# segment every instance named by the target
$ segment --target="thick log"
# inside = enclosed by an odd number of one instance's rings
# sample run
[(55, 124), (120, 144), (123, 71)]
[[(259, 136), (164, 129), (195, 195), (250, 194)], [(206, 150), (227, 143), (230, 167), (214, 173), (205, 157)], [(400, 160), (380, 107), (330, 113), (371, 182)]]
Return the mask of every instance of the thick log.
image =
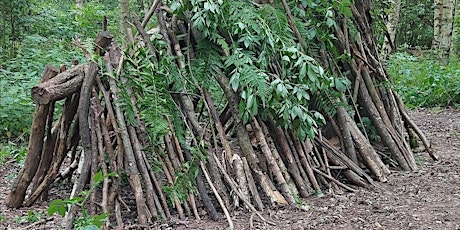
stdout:
[[(56, 140), (56, 149), (54, 153), (52, 165), (49, 167), (47, 172), (45, 176), (37, 187), (29, 196), (27, 200), (24, 202), (24, 206), (31, 206), (38, 197), (50, 184), (55, 178), (64, 159), (66, 152), (66, 144), (68, 139), (71, 139), (71, 143), (78, 143), (78, 138), (80, 137), (75, 137), (78, 133), (79, 128), (74, 128), (74, 132), (77, 132), (77, 134), (69, 135), (69, 130), (71, 130), (71, 124), (76, 114), (79, 100), (79, 94), (75, 94), (71, 100), (66, 100), (62, 113), (59, 130), (60, 135)], [(78, 121), (74, 123), (76, 123), (78, 127)]]
[(24, 162), (27, 167), (23, 167), (18, 176), (6, 201), (6, 205), (9, 207), (17, 208), (21, 206), (25, 198), (26, 191), (32, 180), (38, 168), (40, 160), (41, 153), (43, 148), (47, 114), (48, 114), (49, 105), (37, 105), (35, 110), (33, 122), (31, 130), (31, 136), (28, 147), (28, 153)]
[[(42, 105), (38, 104), (35, 109), (29, 142), (27, 155), (24, 164), (28, 167), (23, 167), (20, 172), (13, 185), (10, 193), (6, 200), (6, 206), (17, 208), (21, 206), (25, 198), (26, 191), (35, 175), (39, 166), (41, 154), (43, 149), (46, 123), (49, 107), (49, 105)], [(42, 75), (41, 82), (47, 81), (56, 76), (59, 71), (56, 67), (51, 66), (47, 66)]]
[(47, 104), (51, 102), (63, 99), (71, 95), (79, 90), (83, 81), (84, 75), (84, 69), (86, 65), (82, 64), (74, 67), (57, 75), (56, 76), (33, 87), (31, 91), (33, 101), (38, 104)]
[(262, 152), (266, 158), (269, 169), (271, 174), (275, 177), (274, 181), (276, 181), (279, 187), (281, 192), (290, 204), (295, 204), (295, 199), (291, 193), (291, 189), (288, 184), (282, 173), (282, 171), (277, 163), (275, 158), (272, 153), (272, 150), (270, 149), (262, 129), (256, 119), (254, 119), (251, 125), (255, 133), (260, 147)]

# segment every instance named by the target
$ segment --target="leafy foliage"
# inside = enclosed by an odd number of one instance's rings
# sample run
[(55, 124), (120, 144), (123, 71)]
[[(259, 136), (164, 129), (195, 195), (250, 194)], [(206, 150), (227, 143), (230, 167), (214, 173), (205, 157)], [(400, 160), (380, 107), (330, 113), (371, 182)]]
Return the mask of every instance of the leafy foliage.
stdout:
[(400, 23), (399, 23), (395, 40), (396, 46), (408, 45), (409, 46), (431, 47), (431, 45), (433, 38), (433, 6), (432, 1), (424, 0), (425, 1), (413, 0), (408, 1), (401, 1), (401, 12)]
[[(14, 18), (20, 18), (21, 21), (14, 21), (21, 36), (15, 35), (15, 43), (14, 54), (8, 54), (8, 60), (3, 60), (7, 57), (0, 56), (0, 122), (2, 126), (0, 130), (0, 135), (9, 138), (13, 138), (29, 131), (34, 107), (28, 90), (39, 82), (42, 71), (47, 64), (59, 65), (64, 64), (70, 66), (70, 61), (77, 58), (80, 62), (84, 60), (80, 51), (70, 45), (72, 39), (79, 38), (86, 42), (87, 36), (94, 40), (94, 36), (101, 28), (102, 15), (107, 15), (113, 23), (112, 29), (116, 32), (117, 11), (116, 4), (102, 4), (97, 1), (88, 2), (82, 9), (74, 9), (74, 2), (60, 1), (1, 1), (3, 11), (12, 8), (16, 8)], [(0, 40), (0, 47), (10, 46), (5, 40)], [(0, 52), (0, 54), (7, 54), (7, 52)], [(1, 15), (6, 16), (10, 13)]]
[(458, 105), (460, 104), (460, 65), (457, 59), (452, 60), (449, 64), (445, 64), (441, 61), (428, 54), (426, 56), (416, 57), (403, 53), (396, 53), (391, 58), (388, 70), (390, 74), (394, 79), (396, 88), (406, 103), (408, 107), (417, 107), (421, 106), (428, 107), (440, 107)]
[(182, 170), (175, 170), (176, 177), (174, 179), (173, 184), (169, 185), (164, 185), (162, 189), (166, 195), (169, 199), (169, 203), (173, 206), (175, 205), (174, 199), (177, 198), (180, 202), (184, 202), (190, 194), (196, 194), (196, 190), (195, 179), (197, 177), (199, 170), (197, 163), (193, 161), (188, 161), (182, 165)]
[(44, 215), (43, 213), (35, 211), (36, 210), (29, 210), (26, 216), (15, 216), (14, 221), (16, 223), (22, 224), (23, 223), (33, 223), (39, 221)]
[[(139, 48), (133, 55), (128, 57), (126, 63), (125, 72), (128, 77), (127, 83), (138, 96), (136, 105), (139, 109), (141, 118), (145, 123), (153, 143), (161, 143), (160, 140), (169, 130), (168, 124), (166, 118), (167, 116), (175, 126), (176, 135), (180, 136), (183, 132), (181, 115), (177, 113), (177, 108), (170, 95), (170, 86), (174, 81), (175, 77), (181, 78), (177, 68), (173, 68), (173, 60), (169, 58), (162, 58), (160, 62), (153, 61), (154, 57), (151, 57), (145, 49)], [(165, 43), (158, 38), (154, 43), (161, 54), (166, 56)], [(129, 99), (130, 95), (124, 95), (126, 103), (130, 105)], [(129, 112), (130, 108), (124, 109)]]
[[(396, 48), (418, 47), (425, 48), (430, 48), (433, 40), (433, 25), (434, 15), (433, 0), (407, 0), (405, 1), (401, 1), (401, 9), (394, 44)], [(374, 30), (376, 33), (377, 40), (380, 45), (383, 44), (386, 28), (384, 20), (386, 20), (389, 14), (392, 10), (392, 5), (390, 0), (376, 0), (372, 12), (375, 26)]]
[(76, 219), (73, 227), (76, 229), (100, 229), (107, 219), (110, 213), (98, 214), (91, 216), (88, 212), (85, 207), (90, 195), (96, 187), (100, 185), (104, 179), (117, 175), (114, 173), (109, 173), (105, 175), (100, 171), (93, 176), (94, 183), (88, 191), (82, 191), (79, 196), (62, 200), (63, 199), (57, 199), (52, 201), (49, 206), (47, 211), (48, 215), (52, 215), (56, 213), (63, 217), (65, 216), (67, 212), (69, 207), (73, 206), (77, 206), (81, 208), (82, 212), (82, 216)]
[[(229, 77), (232, 89), (239, 94), (240, 98), (238, 109), (243, 122), (249, 122), (255, 115), (271, 113), (284, 128), (294, 130), (303, 140), (306, 136), (313, 137), (319, 125), (325, 122), (320, 110), (335, 110), (335, 108), (317, 108), (312, 102), (312, 98), (324, 93), (333, 101), (340, 95), (332, 92), (344, 91), (349, 82), (343, 78), (335, 78), (325, 71), (313, 57), (318, 49), (318, 44), (332, 47), (332, 29), (336, 24), (334, 20), (334, 11), (330, 6), (330, 2), (339, 13), (350, 15), (350, 1), (333, 1), (326, 3), (319, 1), (303, 1), (304, 8), (300, 8), (293, 4), (294, 20), (301, 33), (305, 36), (310, 51), (303, 53), (302, 49), (295, 39), (284, 10), (281, 4), (273, 6), (266, 4), (255, 6), (251, 1), (215, 1), (194, 0), (190, 1), (174, 1), (171, 8), (181, 17), (187, 18), (183, 12), (191, 12), (192, 27), (199, 34), (197, 58), (205, 66), (211, 66), (207, 82), (211, 82), (211, 78)], [(314, 21), (306, 16), (312, 11), (322, 13)], [(328, 29), (324, 34), (315, 30), (323, 26)], [(327, 107), (333, 104), (322, 103), (323, 107)], [(203, 44), (207, 46), (207, 50), (203, 48)]]
[(18, 46), (20, 42), (24, 35), (24, 31), (26, 30), (27, 22), (24, 18), (23, 15), (27, 14), (30, 9), (31, 5), (30, 1), (24, 0), (13, 1), (5, 0), (0, 0), (0, 28), (2, 28), (2, 32), (0, 34), (0, 63), (10, 58), (15, 57)]
[(106, 16), (108, 20), (108, 31), (115, 35), (118, 35), (119, 27), (119, 14), (118, 3), (115, 1), (106, 1), (95, 0), (91, 1), (86, 1), (82, 8), (80, 9), (73, 7), (70, 9), (70, 13), (74, 16), (74, 20), (72, 22), (72, 28), (78, 32), (72, 36), (76, 37), (85, 38), (89, 38), (94, 39), (95, 35), (102, 30), (102, 25), (103, 17)]
[[(21, 144), (20, 140), (15, 140), (15, 142), (10, 141), (6, 143), (0, 143), (0, 166), (2, 166), (9, 160), (14, 159), (15, 163), (22, 164), (25, 157), (27, 153), (27, 146)], [(19, 143), (14, 143), (17, 142)]]
[[(75, 58), (80, 59), (80, 54), (75, 51), (69, 51), (62, 47), (57, 47), (47, 51), (34, 48), (22, 48), (16, 58), (4, 63), (5, 68), (0, 69), (0, 122), (2, 126), (0, 130), (0, 135), (5, 136), (9, 138), (17, 136), (23, 133), (27, 133), (30, 126), (34, 107), (29, 93), (31, 88), (39, 82), (41, 72), (44, 68), (46, 63), (66, 63), (70, 65), (69, 61)], [(28, 37), (25, 42), (40, 42), (44, 40), (40, 37)]]

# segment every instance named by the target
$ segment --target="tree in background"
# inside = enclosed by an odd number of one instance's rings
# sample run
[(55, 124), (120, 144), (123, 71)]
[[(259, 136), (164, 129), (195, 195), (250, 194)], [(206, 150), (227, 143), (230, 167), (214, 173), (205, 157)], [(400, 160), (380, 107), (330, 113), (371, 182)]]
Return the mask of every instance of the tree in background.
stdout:
[(408, 47), (417, 47), (427, 49), (431, 48), (433, 36), (433, 9), (432, 0), (405, 0), (401, 2), (401, 12), (395, 38), (395, 48)]
[(453, 34), (454, 28), (454, 20), (456, 13), (457, 4), (457, 0), (434, 0), (434, 24), (433, 29), (434, 35), (432, 45), (432, 49), (440, 49), (445, 57), (448, 57), (450, 53), (452, 45)]
[(5, 0), (0, 0), (0, 61), (12, 58), (16, 56), (16, 52), (23, 35), (24, 31), (26, 28), (26, 21), (24, 15), (27, 15), (30, 9), (30, 1), (24, 0), (13, 1)]
[(384, 42), (382, 46), (382, 56), (386, 59), (388, 55), (396, 51), (395, 40), (397, 30), (400, 18), (401, 4), (401, 0), (392, 0), (391, 3), (390, 12), (387, 17), (386, 20), (386, 27), (387, 33), (386, 33), (384, 38)]
[(454, 43), (453, 41), (454, 51), (459, 57), (460, 55), (460, 35), (458, 29), (459, 31), (460, 25), (460, 6), (459, 8), (460, 1), (457, 1), (457, 5), (456, 6), (454, 22), (453, 35)]

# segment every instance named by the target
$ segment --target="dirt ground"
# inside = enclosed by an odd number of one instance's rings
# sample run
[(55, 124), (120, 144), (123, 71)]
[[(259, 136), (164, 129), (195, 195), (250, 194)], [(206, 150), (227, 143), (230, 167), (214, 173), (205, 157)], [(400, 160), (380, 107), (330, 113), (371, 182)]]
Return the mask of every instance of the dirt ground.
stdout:
[[(460, 229), (460, 111), (452, 109), (434, 110), (421, 109), (410, 112), (412, 117), (425, 133), (430, 140), (440, 160), (436, 162), (430, 159), (426, 152), (415, 153), (419, 169), (413, 172), (401, 172), (395, 171), (390, 175), (388, 183), (382, 184), (384, 191), (372, 191), (361, 189), (356, 193), (345, 193), (341, 195), (326, 194), (323, 198), (313, 197), (304, 200), (305, 204), (311, 207), (307, 212), (296, 208), (287, 208), (265, 211), (262, 216), (276, 225), (261, 221), (258, 217), (242, 211), (236, 211), (231, 214), (236, 229), (250, 229), (251, 224), (256, 229), (421, 229)], [(47, 220), (43, 217), (40, 223), (33, 226), (29, 223), (17, 224), (19, 217), (27, 216), (29, 210), (46, 213), (46, 203), (36, 205), (31, 208), (10, 209), (5, 206), (5, 199), (12, 181), (12, 176), (19, 169), (13, 164), (7, 164), (0, 169), (0, 229), (25, 229), (28, 225), (30, 229), (59, 229), (60, 219), (56, 217)], [(198, 222), (194, 220), (184, 221), (172, 221), (158, 225), (157, 229), (225, 229), (228, 225), (223, 214), (217, 222), (205, 219)], [(51, 193), (52, 199), (56, 199), (59, 193), (59, 188)]]

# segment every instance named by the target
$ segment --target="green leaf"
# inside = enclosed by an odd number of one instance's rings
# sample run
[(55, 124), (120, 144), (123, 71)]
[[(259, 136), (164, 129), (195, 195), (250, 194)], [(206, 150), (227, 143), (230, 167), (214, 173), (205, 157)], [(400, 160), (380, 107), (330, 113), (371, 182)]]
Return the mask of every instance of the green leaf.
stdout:
[(312, 83), (316, 82), (317, 78), (316, 74), (313, 68), (315, 67), (312, 65), (307, 66), (309, 67), (307, 71), (307, 75), (309, 79)]
[(102, 175), (102, 171), (98, 171), (93, 177), (95, 183), (98, 184), (102, 182), (104, 178), (103, 173)]
[(341, 92), (345, 92), (347, 88), (347, 86), (342, 79), (338, 78), (334, 78), (334, 82), (335, 86), (337, 89), (338, 90)]
[(66, 202), (65, 202), (61, 199), (55, 199), (57, 200), (53, 200), (50, 204), (47, 211), (48, 215), (52, 215), (57, 212), (60, 216), (64, 217), (67, 211), (67, 206)]
[(329, 27), (333, 27), (335, 25), (335, 21), (331, 18), (327, 18), (326, 23), (327, 26)]
[(109, 213), (105, 213), (103, 214), (97, 215), (97, 214), (93, 216), (92, 215), (91, 221), (99, 230), (105, 222), (106, 222), (109, 215)]
[(307, 39), (311, 40), (315, 38), (317, 33), (317, 30), (315, 28), (311, 28), (310, 30), (309, 28), (307, 35)]
[(309, 128), (307, 132), (308, 136), (310, 139), (314, 139), (315, 135), (315, 129), (313, 128)]
[(231, 83), (232, 89), (236, 92), (238, 90), (239, 84), (239, 75), (240, 74), (236, 73), (234, 74), (233, 74), (230, 80), (230, 85)]
[(299, 136), (299, 139), (303, 141), (305, 140), (307, 135), (304, 129), (305, 128), (300, 128), (296, 131), (298, 138)]
[(282, 59), (283, 61), (290, 62), (290, 58), (288, 56), (284, 55), (283, 54)]
[(254, 102), (253, 98), (254, 100), (254, 95), (252, 94), (250, 95), (249, 95), (247, 100), (246, 109), (252, 108)]
[(343, 7), (342, 9), (341, 7), (341, 12), (347, 17), (351, 17), (353, 16), (352, 11), (350, 7)]

